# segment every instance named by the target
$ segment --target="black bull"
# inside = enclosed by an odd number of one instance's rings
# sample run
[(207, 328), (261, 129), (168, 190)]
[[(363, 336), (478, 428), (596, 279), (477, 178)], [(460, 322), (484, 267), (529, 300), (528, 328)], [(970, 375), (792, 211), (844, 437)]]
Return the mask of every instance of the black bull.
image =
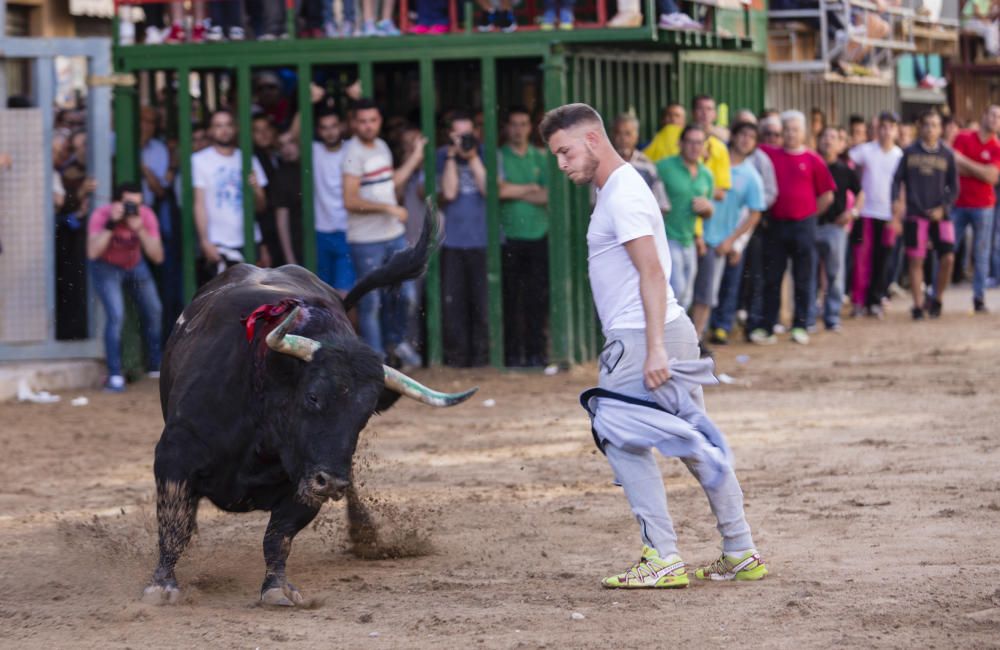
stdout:
[(300, 592), (286, 580), (285, 568), (293, 537), (314, 519), (324, 501), (347, 496), (351, 536), (355, 541), (373, 532), (370, 519), (352, 485), (352, 461), (359, 434), (373, 413), (389, 407), (402, 394), (438, 407), (464, 402), (475, 390), (453, 395), (437, 393), (384, 365), (378, 354), (356, 337), (346, 313), (366, 292), (421, 276), (438, 237), (436, 213), (430, 209), (420, 241), (362, 279), (344, 299), (310, 272), (294, 265), (269, 270), (238, 264), (203, 287), (180, 317), (165, 349), (160, 390), (165, 426), (154, 457), (160, 559), (142, 599), (155, 603), (175, 602), (180, 594), (173, 569), (195, 530), (198, 502), (204, 497), (226, 512), (267, 510), (272, 513), (262, 542), (266, 568), (260, 599), (267, 604), (294, 605), (303, 602)]

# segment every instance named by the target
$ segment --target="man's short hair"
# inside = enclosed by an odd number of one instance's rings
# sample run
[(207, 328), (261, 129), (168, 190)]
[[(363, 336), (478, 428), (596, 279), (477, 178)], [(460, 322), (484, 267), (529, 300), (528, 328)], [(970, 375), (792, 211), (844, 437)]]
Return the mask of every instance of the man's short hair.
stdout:
[(353, 103), (352, 109), (356, 114), (358, 111), (375, 109), (381, 114), (379, 107), (373, 99), (368, 97), (362, 97)]
[(634, 124), (638, 127), (640, 122), (637, 116), (631, 110), (626, 112), (620, 113), (613, 119), (612, 128), (615, 129), (621, 124), (628, 122)]
[(230, 109), (226, 108), (217, 108), (210, 113), (208, 121), (208, 125), (210, 126), (216, 116), (221, 114), (228, 115), (235, 123), (235, 114)]
[(730, 132), (730, 143), (732, 143), (736, 136), (742, 132), (747, 130), (752, 131), (756, 136), (757, 132), (757, 125), (747, 121), (742, 121), (732, 125)]
[(336, 117), (338, 121), (342, 121), (340, 114), (336, 111), (332, 109), (328, 108), (324, 108), (318, 112), (315, 116), (315, 122), (318, 126), (319, 121), (327, 117), (331, 116)]
[(570, 129), (580, 124), (587, 123), (603, 126), (603, 122), (597, 111), (589, 105), (584, 103), (571, 103), (551, 110), (546, 113), (539, 127), (542, 139), (547, 142), (558, 131)]
[(118, 184), (115, 188), (113, 198), (114, 201), (118, 201), (122, 200), (125, 193), (133, 193), (142, 194), (142, 187), (138, 182), (130, 181), (126, 181)]
[[(920, 125), (924, 124), (926, 120), (930, 119), (932, 117), (936, 116), (941, 120), (941, 115), (939, 111), (934, 108), (930, 108), (920, 113), (917, 119), (917, 123)], [(943, 126), (943, 119), (942, 124)]]
[(464, 110), (459, 109), (451, 111), (446, 115), (445, 122), (445, 127), (450, 131), (454, 126), (455, 122), (460, 121), (468, 121), (474, 124), (474, 119), (472, 114)]
[(703, 133), (707, 138), (707, 133), (704, 127), (698, 124), (692, 123), (685, 126), (680, 135), (680, 141), (684, 141), (689, 133), (696, 131)]
[(509, 122), (512, 117), (519, 114), (527, 115), (530, 120), (531, 112), (525, 106), (521, 105), (513, 105), (507, 109), (506, 114), (506, 121)]
[(849, 125), (852, 129), (856, 124), (867, 124), (865, 118), (860, 115), (856, 114), (852, 114), (849, 118)]
[(704, 101), (711, 101), (715, 103), (714, 97), (708, 94), (701, 94), (697, 95), (693, 98), (691, 106), (692, 110), (695, 110), (699, 104)]
[(805, 116), (801, 111), (795, 110), (788, 110), (781, 113), (780, 118), (783, 126), (789, 122), (797, 122), (801, 125), (803, 129), (807, 128), (807, 121)]

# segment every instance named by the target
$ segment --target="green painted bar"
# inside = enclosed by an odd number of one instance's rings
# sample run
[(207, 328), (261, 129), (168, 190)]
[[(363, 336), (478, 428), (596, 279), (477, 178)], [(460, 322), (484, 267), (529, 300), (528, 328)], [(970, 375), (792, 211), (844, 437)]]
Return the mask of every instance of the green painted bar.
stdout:
[(237, 67), (237, 109), (236, 114), (238, 125), (238, 139), (242, 160), (242, 194), (244, 213), (244, 242), (243, 253), (246, 263), (256, 263), (255, 228), (255, 208), (254, 193), (247, 180), (252, 170), (252, 161), (253, 153), (251, 125), (251, 77), (249, 65), (244, 64)]
[[(431, 197), (436, 206), (437, 198), (435, 151), (436, 123), (435, 119), (436, 103), (436, 95), (434, 81), (434, 61), (430, 58), (421, 58), (419, 64), (421, 113), (421, 130), (428, 140), (424, 156), (425, 196)], [(443, 358), (443, 347), (441, 313), (440, 268), (439, 252), (435, 252), (431, 257), (425, 282), (427, 349), (426, 357), (429, 365), (436, 366), (441, 365)]]
[(497, 160), (498, 118), (496, 84), (496, 59), (484, 56), (481, 60), (481, 88), (482, 96), (484, 152), (486, 172), (487, 236), (487, 273), (490, 355), (490, 363), (495, 367), (504, 367), (503, 300), (500, 219), (500, 209), (497, 178)]
[(117, 183), (138, 180), (138, 125), (137, 94), (135, 88), (118, 86), (114, 90), (113, 95), (114, 117), (116, 140), (116, 153), (114, 175)]
[[(571, 235), (568, 199), (568, 182), (558, 168), (555, 157), (549, 155), (549, 208), (550, 224), (549, 243), (550, 265), (550, 332), (553, 363), (573, 363), (572, 300), (572, 269), (568, 243)], [(547, 111), (566, 103), (566, 59), (561, 50), (554, 50), (545, 60), (542, 67), (544, 76), (544, 104)]]
[(310, 84), (312, 79), (311, 65), (307, 63), (299, 63), (297, 70), (298, 80), (298, 100), (300, 120), (300, 158), (302, 209), (301, 221), (302, 233), (303, 257), (300, 263), (312, 271), (317, 271), (317, 258), (315, 220), (314, 188), (312, 154), (312, 147), (314, 128), (314, 114), (312, 108)]
[(359, 78), (361, 82), (362, 92), (364, 96), (373, 98), (374, 94), (373, 63), (371, 60), (360, 60), (358, 64), (359, 72)]
[[(182, 248), (181, 253), (182, 285), (185, 304), (192, 300), (196, 290), (195, 262), (198, 244), (193, 212), (192, 165), (192, 124), (190, 119), (178, 118), (178, 151), (181, 179), (181, 215), (180, 219)], [(190, 71), (186, 68), (182, 68), (177, 71), (177, 88), (178, 116), (190, 116), (191, 98), (189, 81)]]

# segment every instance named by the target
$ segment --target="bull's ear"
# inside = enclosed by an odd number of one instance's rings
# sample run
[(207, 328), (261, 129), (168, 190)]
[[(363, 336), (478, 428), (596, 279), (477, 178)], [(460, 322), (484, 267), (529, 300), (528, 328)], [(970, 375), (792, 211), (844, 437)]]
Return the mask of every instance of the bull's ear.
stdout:
[(288, 334), (288, 330), (292, 327), (299, 313), (299, 307), (295, 307), (283, 321), (269, 333), (266, 339), (268, 347), (277, 352), (290, 355), (308, 362), (312, 361), (314, 353), (322, 347), (322, 343), (306, 337)]

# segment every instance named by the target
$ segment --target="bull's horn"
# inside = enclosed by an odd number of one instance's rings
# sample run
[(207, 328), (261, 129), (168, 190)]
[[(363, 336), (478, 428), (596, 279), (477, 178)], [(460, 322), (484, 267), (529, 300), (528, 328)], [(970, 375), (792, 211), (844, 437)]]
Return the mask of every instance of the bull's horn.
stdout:
[(456, 405), (466, 400), (478, 391), (477, 387), (458, 393), (442, 393), (431, 389), (421, 384), (403, 373), (388, 366), (384, 365), (384, 381), (386, 388), (403, 395), (428, 405), (439, 407), (446, 407)]
[(267, 335), (266, 340), (268, 346), (274, 351), (293, 356), (308, 362), (312, 360), (314, 354), (323, 344), (310, 338), (296, 335), (287, 334), (298, 316), (299, 307), (295, 307), (285, 319)]

